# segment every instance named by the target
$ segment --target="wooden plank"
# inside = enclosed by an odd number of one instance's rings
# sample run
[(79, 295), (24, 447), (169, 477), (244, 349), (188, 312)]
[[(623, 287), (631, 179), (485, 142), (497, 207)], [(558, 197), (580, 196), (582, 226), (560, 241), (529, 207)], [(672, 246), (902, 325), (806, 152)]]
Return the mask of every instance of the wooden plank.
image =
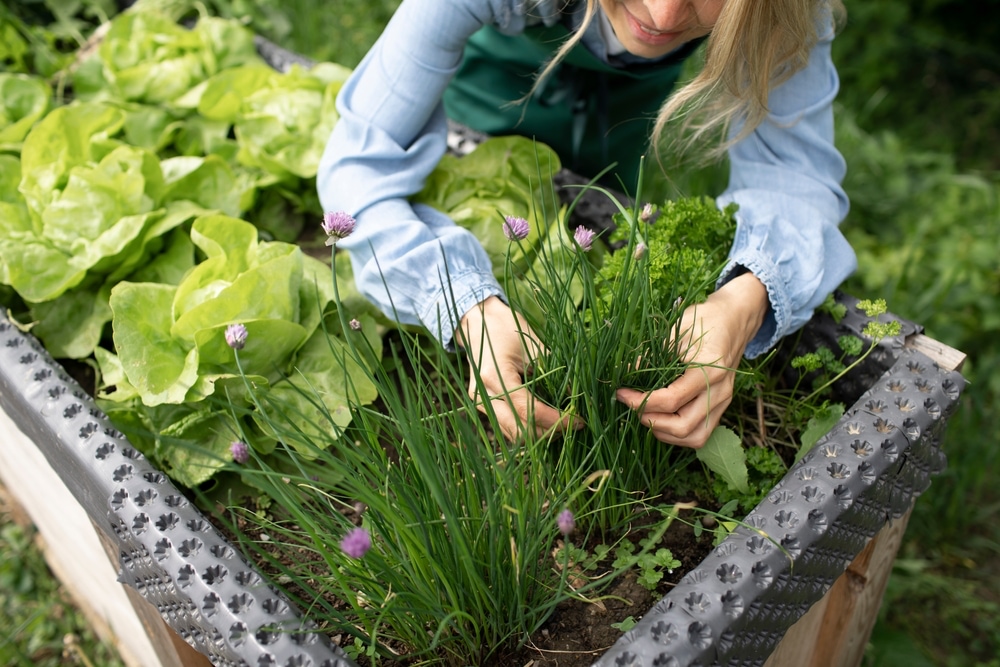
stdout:
[(766, 663), (766, 667), (853, 667), (861, 664), (868, 639), (874, 626), (889, 577), (910, 516), (909, 512), (878, 533), (855, 559), (822, 599), (788, 631), (776, 650)]
[(961, 370), (967, 357), (964, 353), (923, 334), (917, 334), (907, 338), (906, 346), (921, 352), (931, 358), (942, 368), (949, 370)]
[(861, 664), (868, 639), (874, 626), (889, 577), (910, 516), (909, 512), (878, 533), (850, 564), (843, 575), (836, 580), (826, 595), (792, 626), (766, 663), (764, 667), (855, 667)]
[(11, 497), (24, 511), (38, 530), (47, 562), (74, 602), (81, 610), (101, 638), (116, 647), (123, 661), (131, 667), (163, 667), (135, 612), (124, 587), (117, 580), (117, 569), (111, 565), (88, 515), (32, 441), (19, 428), (6, 412), (0, 408), (0, 482), (6, 487)]
[(831, 599), (827, 609), (827, 622), (817, 640), (815, 653), (811, 663), (812, 667), (823, 667), (827, 665), (840, 665), (847, 667), (861, 664), (867, 643), (873, 629), (898, 550), (901, 545), (910, 514), (908, 513), (884, 528), (852, 564), (831, 590)]
[(813, 638), (819, 635), (826, 617), (826, 609), (831, 596), (825, 595), (804, 615), (791, 627), (765, 663), (765, 667), (804, 667), (811, 664), (814, 646)]

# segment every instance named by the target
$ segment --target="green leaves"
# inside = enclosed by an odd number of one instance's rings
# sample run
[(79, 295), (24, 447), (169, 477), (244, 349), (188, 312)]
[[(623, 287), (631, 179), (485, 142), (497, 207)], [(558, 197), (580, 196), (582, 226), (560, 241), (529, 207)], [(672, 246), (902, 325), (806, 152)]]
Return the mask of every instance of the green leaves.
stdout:
[[(120, 282), (110, 292), (115, 355), (103, 350), (98, 358), (105, 382), (103, 400), (128, 403), (152, 428), (154, 447), (182, 484), (205, 479), (224, 465), (226, 449), (219, 443), (221, 423), (214, 415), (229, 414), (218, 403), (252, 415), (243, 438), (260, 451), (271, 451), (277, 436), (263, 424), (253, 424), (253, 407), (246, 396), (241, 374), (308, 431), (316, 431), (329, 414), (342, 427), (350, 422), (349, 404), (362, 405), (372, 402), (377, 394), (367, 371), (344, 354), (343, 342), (333, 336), (335, 316), (330, 268), (304, 255), (298, 245), (258, 241), (256, 228), (248, 222), (218, 214), (199, 216), (192, 225), (191, 241), (206, 258), (185, 272), (179, 284)], [(198, 437), (202, 451), (159, 445), (164, 433), (188, 433), (194, 424), (215, 429)], [(232, 323), (244, 324), (249, 334), (238, 360), (225, 341), (225, 328)], [(381, 350), (374, 319), (362, 310), (353, 316), (368, 324), (373, 349)], [(225, 431), (231, 439), (241, 427), (229, 415)], [(183, 406), (182, 411), (148, 409), (170, 405)], [(183, 252), (190, 247), (179, 241), (174, 245)], [(215, 402), (206, 400), (224, 389)]]
[[(328, 62), (280, 73), (265, 65), (255, 49), (252, 33), (237, 21), (203, 16), (190, 28), (153, 9), (117, 14), (95, 49), (84, 54), (70, 75), (75, 102), (48, 110), (52, 92), (42, 78), (0, 73), (0, 150), (19, 150), (20, 156), (0, 156), (0, 279), (22, 298), (37, 335), (56, 357), (86, 358), (95, 354), (104, 377), (100, 401), (133, 431), (128, 433), (182, 483), (198, 484), (219, 469), (227, 457), (226, 439), (242, 428), (259, 451), (271, 451), (275, 437), (254, 421), (239, 369), (222, 333), (229, 323), (244, 323), (251, 339), (239, 358), (247, 379), (305, 423), (318, 423), (328, 415), (344, 425), (348, 399), (365, 405), (376, 397), (367, 372), (342, 354), (330, 267), (289, 243), (259, 242), (259, 236), (296, 239), (308, 214), (319, 206), (308, 180), (314, 177), (322, 150), (338, 116), (333, 102), (350, 70)], [(354, 319), (369, 324), (363, 334), (377, 358), (381, 351), (373, 310), (350, 286), (349, 266), (340, 277)], [(114, 351), (98, 348), (111, 323)], [(220, 410), (219, 401), (230, 401), (241, 418)], [(239, 219), (254, 208), (259, 227)], [(304, 398), (314, 388), (323, 396), (316, 402)]]
[[(651, 222), (632, 221), (619, 214), (616, 218), (617, 229), (611, 240), (627, 240), (634, 227), (648, 247), (648, 280), (652, 288), (653, 303), (660, 312), (671, 312), (677, 297), (682, 296), (686, 305), (703, 301), (714, 287), (735, 233), (735, 204), (720, 211), (711, 197), (688, 197), (668, 201), (657, 207)], [(601, 278), (609, 283), (617, 279), (630, 259), (625, 253), (615, 253), (607, 258), (601, 271)], [(611, 299), (615, 292), (606, 289), (604, 298)]]
[(46, 82), (40, 78), (31, 75), (0, 73), (0, 150), (18, 149), (30, 129), (48, 110), (51, 90)]
[[(412, 198), (413, 203), (429, 205), (448, 215), (458, 224), (470, 230), (483, 245), (492, 262), (498, 277), (502, 277), (508, 257), (519, 271), (524, 271), (555, 214), (554, 208), (549, 201), (552, 176), (561, 168), (558, 156), (548, 147), (523, 137), (510, 136), (492, 138), (481, 143), (474, 151), (463, 157), (445, 155), (428, 179), (423, 190)], [(525, 217), (530, 225), (529, 236), (513, 246), (502, 232), (503, 216), (509, 214)]]
[(244, 99), (234, 125), (236, 136), (241, 146), (238, 158), (242, 163), (282, 177), (291, 175), (303, 178), (315, 177), (325, 144), (339, 116), (335, 106), (336, 95), (351, 71), (336, 65), (325, 63), (306, 70), (296, 65), (283, 75), (275, 75)]
[[(0, 154), (0, 281), (13, 288), (27, 306), (29, 318), (41, 322), (35, 331), (56, 353), (82, 359), (92, 353), (110, 317), (106, 299), (112, 286), (123, 279), (160, 281), (152, 273), (154, 265), (168, 272), (170, 284), (178, 284), (183, 263), (157, 258), (158, 253), (175, 247), (171, 231), (210, 211), (238, 218), (253, 209), (266, 236), (295, 240), (308, 213), (320, 214), (311, 180), (315, 175), (322, 150), (338, 116), (333, 102), (350, 70), (331, 63), (319, 63), (307, 70), (297, 65), (283, 74), (268, 67), (256, 52), (252, 33), (237, 21), (204, 16), (190, 29), (151, 8), (116, 15), (96, 49), (83, 53), (71, 76), (74, 102), (48, 110), (52, 91), (41, 77), (0, 73), (0, 150), (20, 151), (20, 159)], [(286, 285), (291, 304), (298, 304), (298, 284)], [(321, 321), (313, 308), (311, 327)], [(294, 322), (298, 312), (282, 313)]]
[(205, 16), (190, 30), (164, 15), (148, 10), (140, 12), (124, 12), (114, 19), (99, 48), (100, 67), (91, 66), (73, 80), (81, 99), (109, 98), (154, 105), (170, 105), (204, 80), (225, 68), (261, 60), (254, 49), (252, 32), (234, 22)]
[[(91, 276), (91, 284), (101, 285), (98, 276), (120, 275), (144, 263), (161, 247), (159, 237), (188, 220), (199, 210), (184, 196), (190, 194), (207, 207), (231, 208), (232, 178), (225, 165), (213, 159), (199, 160), (198, 164), (173, 164), (168, 182), (156, 156), (147, 149), (126, 145), (113, 138), (120, 130), (125, 119), (119, 110), (102, 104), (81, 104), (54, 109), (32, 130), (24, 142), (20, 164), (22, 177), (18, 186), (28, 217), (12, 216), (16, 227), (0, 241), (0, 256), (7, 268), (5, 278), (27, 302), (38, 303), (53, 300)], [(5, 188), (12, 207), (20, 203), (9, 185)]]
[(124, 115), (120, 110), (101, 104), (82, 103), (55, 108), (38, 123), (25, 139), (21, 154), (22, 183), (20, 189), (34, 215), (40, 217), (51, 201), (67, 184), (71, 170), (77, 166), (99, 161), (108, 150), (108, 140), (119, 132), (124, 123)]
[(112, 289), (110, 304), (115, 317), (114, 337), (115, 345), (125, 375), (131, 385), (137, 389), (145, 404), (153, 406), (165, 403), (181, 403), (198, 376), (198, 357), (196, 348), (185, 346), (171, 335), (171, 307), (177, 288), (167, 285), (123, 283)]
[(715, 429), (704, 446), (696, 451), (697, 458), (732, 488), (743, 493), (749, 492), (748, 475), (746, 456), (740, 438), (729, 428), (720, 426)]

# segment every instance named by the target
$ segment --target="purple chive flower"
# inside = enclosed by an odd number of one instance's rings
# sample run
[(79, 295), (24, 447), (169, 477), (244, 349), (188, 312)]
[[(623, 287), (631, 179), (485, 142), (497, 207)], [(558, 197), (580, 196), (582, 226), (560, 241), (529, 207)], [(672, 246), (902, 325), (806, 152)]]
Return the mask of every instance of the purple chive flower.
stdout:
[(239, 464), (245, 464), (249, 459), (249, 447), (245, 442), (239, 441), (233, 441), (230, 446), (230, 451), (233, 461)]
[(354, 331), (360, 331), (362, 328), (362, 324), (356, 319), (351, 319), (348, 324), (350, 328)]
[(324, 214), (322, 228), (328, 236), (326, 245), (334, 245), (339, 241), (347, 237), (354, 231), (356, 223), (355, 219), (349, 214), (345, 212), (340, 211), (336, 212), (328, 212)]
[(654, 220), (656, 212), (652, 204), (650, 203), (646, 203), (641, 210), (639, 216), (639, 221), (646, 223), (650, 223)]
[(507, 239), (513, 242), (522, 240), (526, 238), (530, 231), (530, 226), (527, 220), (523, 218), (514, 216), (506, 216), (503, 225), (503, 231)]
[(244, 348), (248, 335), (246, 327), (242, 324), (230, 324), (225, 331), (225, 339), (228, 346), (235, 350), (240, 350)]
[(585, 227), (577, 227), (574, 233), (574, 239), (581, 249), (585, 252), (591, 249), (595, 236), (595, 232)]
[(639, 242), (636, 246), (634, 252), (634, 259), (638, 261), (644, 258), (648, 252), (648, 248), (644, 242)]
[(575, 530), (575, 518), (571, 510), (565, 509), (559, 513), (556, 520), (559, 531), (565, 536), (567, 536)]
[(360, 528), (354, 528), (347, 533), (340, 543), (341, 550), (350, 558), (360, 559), (368, 552), (372, 545), (370, 536), (367, 530)]

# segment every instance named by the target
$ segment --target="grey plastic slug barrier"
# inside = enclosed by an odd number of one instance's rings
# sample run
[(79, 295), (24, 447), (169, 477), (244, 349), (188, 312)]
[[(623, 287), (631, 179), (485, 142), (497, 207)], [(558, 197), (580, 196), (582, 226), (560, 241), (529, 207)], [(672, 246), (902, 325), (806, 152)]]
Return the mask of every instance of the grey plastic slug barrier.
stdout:
[[(824, 594), (871, 538), (891, 520), (902, 516), (947, 463), (938, 441), (966, 383), (958, 372), (945, 370), (924, 354), (905, 346), (906, 337), (919, 332), (919, 326), (905, 322), (903, 334), (882, 344), (838, 389), (843, 396), (858, 397), (837, 425), (796, 464), (735, 531), (594, 664), (601, 667), (761, 666), (787, 631)], [(118, 549), (120, 581), (138, 591), (184, 640), (217, 665), (312, 667), (350, 667), (355, 664), (294, 609), (180, 491), (133, 448), (84, 391), (34, 338), (0, 315), (0, 405), (35, 443), (92, 519)], [(838, 335), (861, 332), (867, 320), (849, 296), (837, 295), (849, 313), (839, 324), (819, 315), (805, 327), (799, 343), (805, 351), (833, 343)], [(466, 140), (456, 135), (453, 150)]]

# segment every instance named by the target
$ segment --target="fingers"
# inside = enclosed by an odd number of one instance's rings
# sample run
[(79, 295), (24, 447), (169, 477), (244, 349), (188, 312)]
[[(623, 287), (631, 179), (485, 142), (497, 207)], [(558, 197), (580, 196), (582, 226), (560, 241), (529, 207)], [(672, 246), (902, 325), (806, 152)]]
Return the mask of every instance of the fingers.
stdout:
[(559, 430), (582, 427), (582, 420), (563, 413), (537, 399), (524, 385), (523, 374), (527, 364), (545, 351), (527, 322), (496, 297), (492, 297), (467, 313), (457, 334), (460, 343), (467, 353), (470, 367), (469, 395), (477, 401), (477, 408), (486, 414), (488, 406), (495, 414), (500, 431), (509, 440), (518, 439), (530, 423), (539, 436), (552, 429)]
[(705, 445), (714, 430), (718, 425), (729, 403), (728, 401), (713, 407), (707, 414), (703, 406), (698, 406), (693, 403), (686, 406), (676, 413), (643, 413), (639, 421), (649, 428), (656, 439), (667, 444), (689, 447), (697, 449)]
[(561, 431), (580, 427), (571, 415), (563, 414), (550, 406), (538, 400), (525, 387), (491, 399), (491, 403), (499, 426), (505, 438), (511, 441), (521, 438), (529, 424), (534, 426), (535, 436), (542, 436), (551, 431)]
[(522, 437), (528, 425), (532, 425), (536, 435), (541, 436), (550, 431), (561, 431), (583, 427), (583, 422), (577, 417), (563, 413), (539, 400), (524, 385), (520, 373), (516, 371), (510, 371), (503, 376), (480, 372), (481, 387), (476, 383), (475, 374), (470, 382), (469, 390), (470, 396), (477, 400), (477, 406), (480, 411), (486, 413), (486, 408), (479, 394), (481, 388), (485, 390), (486, 398), (492, 409), (502, 433), (507, 440), (515, 440)]
[(641, 392), (633, 389), (623, 388), (618, 390), (617, 399), (639, 413), (641, 423), (650, 428), (655, 437), (662, 442), (683, 446), (698, 448), (704, 445), (732, 400), (735, 375), (732, 371), (716, 368), (692, 367), (668, 387), (650, 392)]

